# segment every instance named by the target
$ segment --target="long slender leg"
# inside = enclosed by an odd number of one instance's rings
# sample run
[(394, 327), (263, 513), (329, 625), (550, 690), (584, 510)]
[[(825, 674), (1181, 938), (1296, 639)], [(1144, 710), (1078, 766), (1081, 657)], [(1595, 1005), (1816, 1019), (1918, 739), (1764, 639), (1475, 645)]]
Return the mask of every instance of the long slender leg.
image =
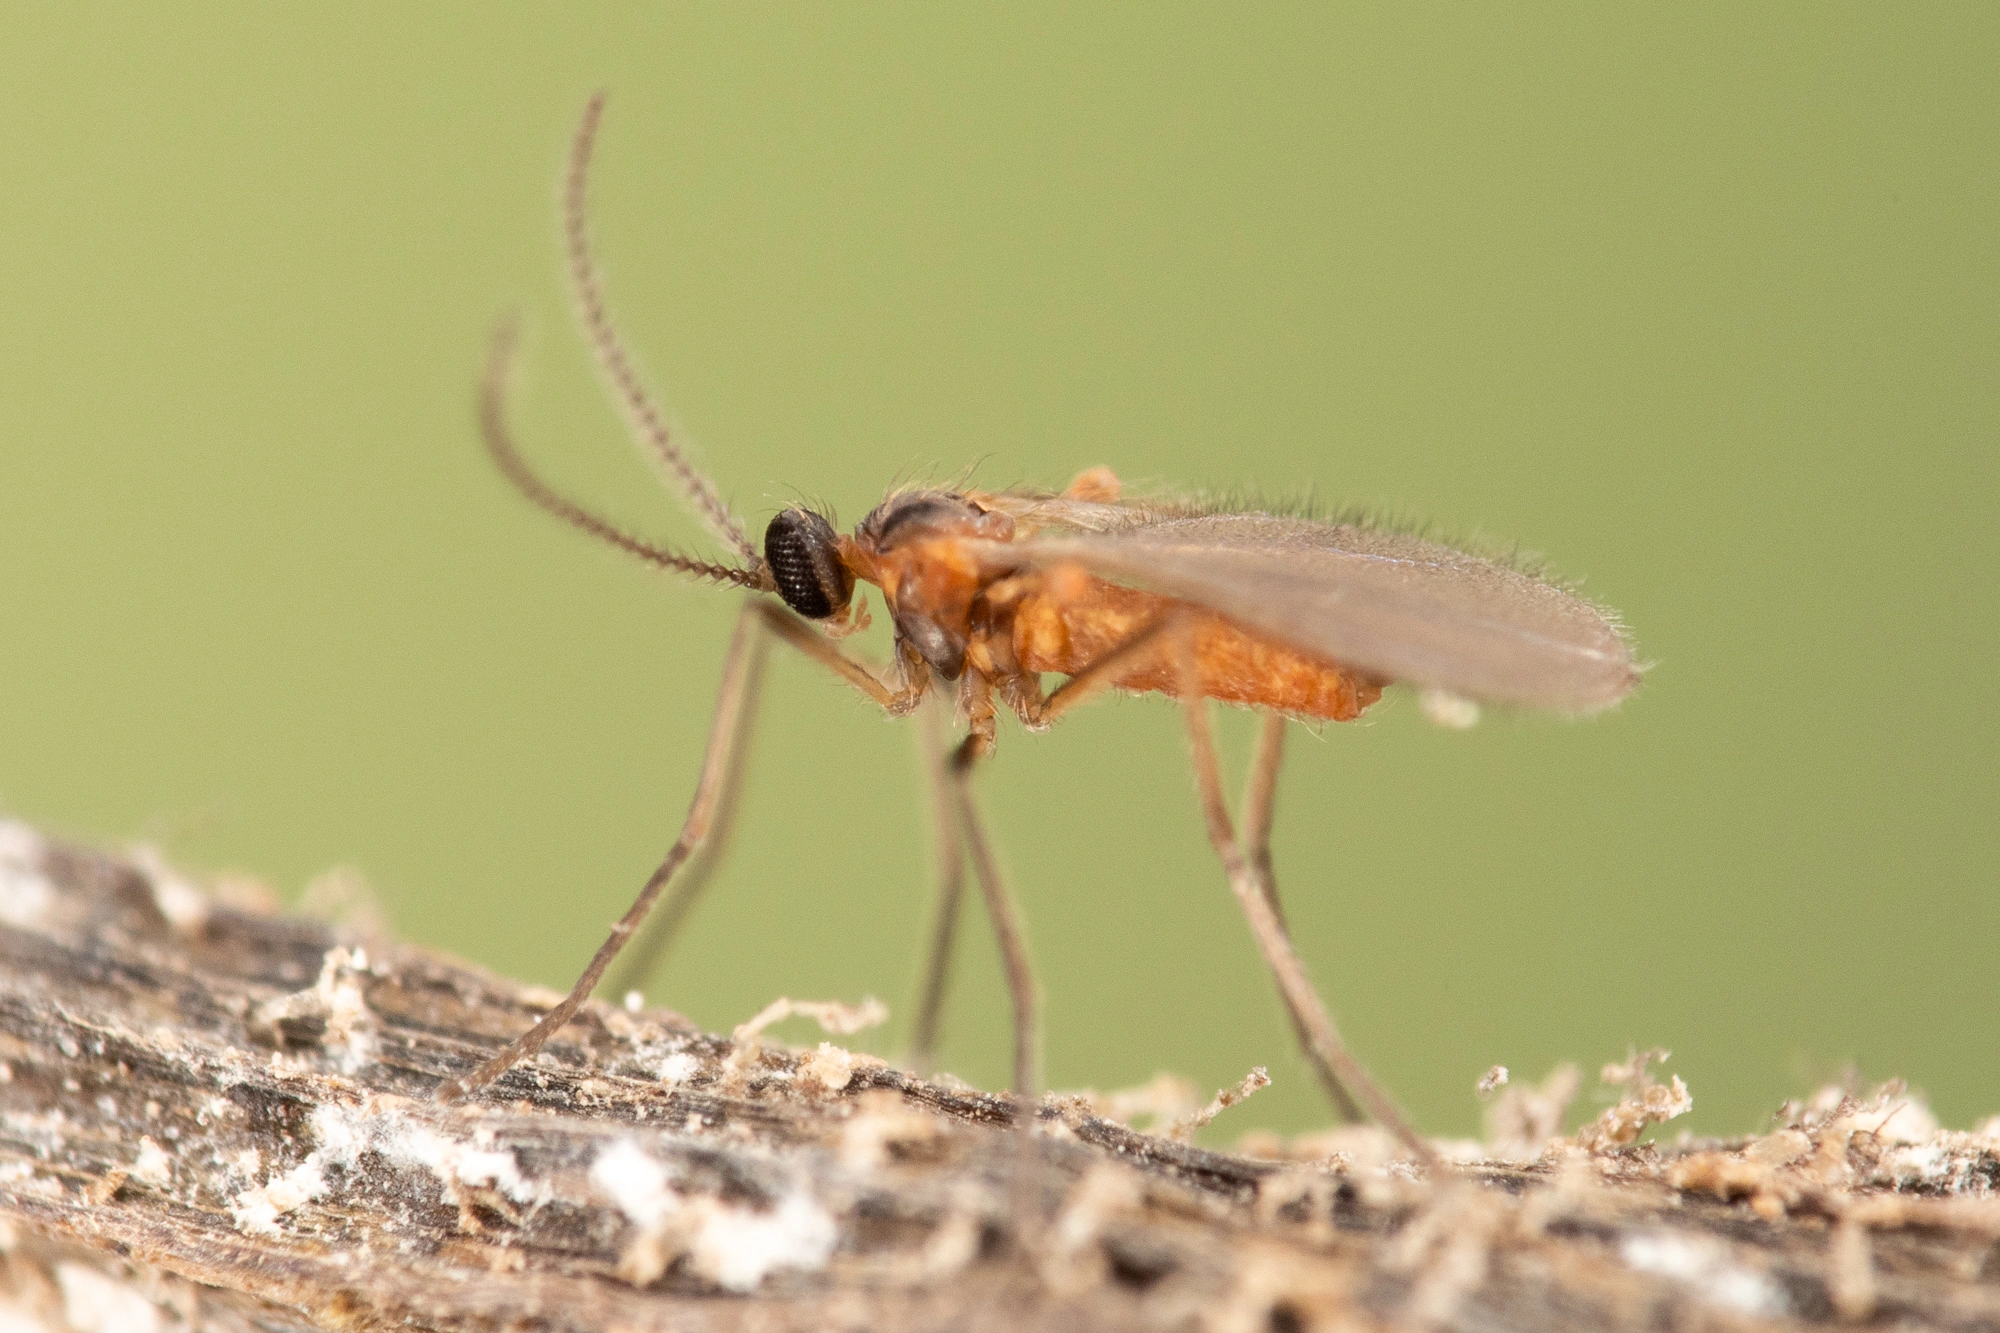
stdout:
[(1239, 821), (1246, 858), (1259, 876), (1281, 925), (1285, 925), (1283, 909), (1276, 890), (1270, 851), (1270, 839), (1275, 816), (1275, 788), (1282, 765), (1289, 720), (1283, 713), (1269, 712), (1263, 714), (1244, 794)]
[(1211, 841), (1224, 866), (1227, 878), (1303, 1041), (1304, 1053), (1326, 1079), (1353, 1089), (1374, 1119), (1395, 1135), (1420, 1161), (1434, 1166), (1437, 1156), (1345, 1045), (1274, 910), (1271, 897), (1240, 849), (1227, 807), (1205, 700), (1201, 693), (1190, 636), (1183, 629), (1176, 634), (1176, 654), (1181, 677), (1181, 698), (1202, 809)]
[(609, 994), (620, 995), (645, 986), (673, 946), (684, 923), (727, 854), (735, 826), (768, 656), (769, 639), (762, 632), (753, 637), (750, 662), (744, 683), (743, 719), (735, 734), (732, 752), (726, 762), (726, 782), (719, 796), (711, 826), (683, 873), (674, 881), (641, 932), (622, 955), (607, 984)]
[[(1290, 936), (1276, 883), (1270, 849), (1270, 838), (1275, 815), (1275, 789), (1281, 767), (1289, 718), (1276, 712), (1263, 714), (1244, 795), (1240, 819), (1244, 858), (1256, 876), (1279, 930)], [(1365, 1120), (1364, 1112), (1330, 1067), (1317, 1060), (1310, 1062), (1338, 1116), (1349, 1124)], [(1286, 1006), (1303, 1050), (1310, 1047), (1310, 1035)]]
[(739, 617), (727, 652), (716, 713), (696, 790), (679, 836), (566, 997), (525, 1032), (468, 1075), (444, 1083), (438, 1091), (438, 1099), (447, 1103), (485, 1086), (520, 1061), (532, 1057), (580, 1008), (632, 933), (644, 919), (659, 894), (710, 829), (720, 797), (729, 784), (728, 764), (736, 751), (735, 736), (743, 718), (757, 653), (753, 640), (767, 620), (754, 600)]
[(901, 689), (893, 690), (878, 679), (868, 669), (845, 655), (812, 626), (776, 602), (761, 600), (754, 604), (765, 625), (780, 638), (814, 660), (823, 664), (893, 715), (900, 716), (912, 711), (922, 700), (928, 683), (924, 678), (913, 679)]
[(930, 1071), (935, 1059), (964, 888), (964, 857), (951, 775), (948, 769), (942, 707), (934, 703), (921, 710), (920, 746), (934, 821), (934, 847), (938, 880), (931, 935), (910, 1042), (909, 1062), (920, 1074)]
[(972, 769), (993, 748), (995, 717), (987, 683), (982, 678), (967, 676), (966, 709), (970, 731), (954, 755), (949, 771), (950, 788), (964, 845), (978, 883), (1002, 959), (1014, 1020), (1012, 1085), (1023, 1125), (1031, 1123), (1033, 1100), (1039, 1091), (1037, 994), (1020, 917), (986, 835), (971, 786)]

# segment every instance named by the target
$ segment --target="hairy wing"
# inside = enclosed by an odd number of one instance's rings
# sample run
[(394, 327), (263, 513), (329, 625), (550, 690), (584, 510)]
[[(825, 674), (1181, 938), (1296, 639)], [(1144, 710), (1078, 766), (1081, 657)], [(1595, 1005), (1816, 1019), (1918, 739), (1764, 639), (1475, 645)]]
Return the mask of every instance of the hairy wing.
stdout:
[(1351, 525), (1259, 514), (1220, 514), (1167, 518), (1114, 532), (1040, 534), (1015, 549), (1035, 567), (1072, 563), (1095, 575), (1193, 603), (1305, 653), (1352, 666), (1379, 678), (1430, 687), (1478, 700), (1582, 715), (1610, 706), (1630, 692), (1640, 675), (1629, 645), (1612, 615), (1575, 594), (1529, 574), (1417, 537)]

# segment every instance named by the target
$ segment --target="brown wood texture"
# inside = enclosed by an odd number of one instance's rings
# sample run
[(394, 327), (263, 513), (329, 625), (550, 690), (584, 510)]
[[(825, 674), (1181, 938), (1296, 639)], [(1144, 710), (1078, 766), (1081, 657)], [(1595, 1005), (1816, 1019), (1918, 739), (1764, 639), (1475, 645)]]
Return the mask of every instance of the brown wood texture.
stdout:
[(1426, 1179), (1368, 1135), (1263, 1143), (1264, 1158), (1207, 1151), (1100, 1118), (1087, 1098), (1045, 1098), (1031, 1137), (1014, 1131), (1005, 1099), (916, 1077), (831, 1045), (786, 1046), (699, 1034), (671, 1014), (594, 1005), (540, 1056), (467, 1103), (441, 1107), (431, 1093), (523, 1027), (554, 997), (390, 940), (224, 904), (159, 866), (62, 845), (0, 822), (0, 1321), (9, 1329), (1065, 1329), (1733, 1329), (1858, 1323), (1906, 1329), (2000, 1328), (2000, 1140), (1992, 1134), (1901, 1130), (1897, 1101), (1820, 1098), (1762, 1138), (1661, 1147), (1629, 1141), (1648, 1109), (1671, 1109), (1676, 1090), (1636, 1079), (1632, 1098), (1569, 1139), (1549, 1139), (1521, 1100), (1515, 1157), (1457, 1161)]

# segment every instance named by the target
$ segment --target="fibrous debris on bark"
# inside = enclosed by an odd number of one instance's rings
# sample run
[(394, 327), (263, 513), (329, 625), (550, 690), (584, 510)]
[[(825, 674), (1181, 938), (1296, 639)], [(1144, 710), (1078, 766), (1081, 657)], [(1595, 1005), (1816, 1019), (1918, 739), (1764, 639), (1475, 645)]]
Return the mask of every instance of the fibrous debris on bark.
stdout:
[(750, 1032), (741, 1043), (697, 1031), (673, 1014), (594, 1004), (540, 1056), (471, 1100), (440, 1106), (433, 1092), (523, 1028), (554, 997), (383, 937), (226, 904), (149, 857), (123, 858), (57, 843), (18, 823), (0, 823), (0, 1320), (8, 1327), (92, 1329), (1188, 1329), (1222, 1333), (1357, 1327), (1466, 1329), (1751, 1328), (1861, 1321), (1907, 1328), (2000, 1328), (2000, 1131), (1941, 1132), (1894, 1090), (1864, 1101), (1835, 1091), (1787, 1109), (1763, 1136), (1662, 1146), (1636, 1141), (1643, 1127), (1685, 1109), (1686, 1088), (1650, 1077), (1651, 1051), (1607, 1072), (1627, 1087), (1621, 1104), (1568, 1139), (1558, 1133), (1575, 1075), (1502, 1090), (1488, 1145), (1440, 1145), (1450, 1160), (1427, 1177), (1372, 1131), (1247, 1143), (1257, 1155), (1211, 1152), (1099, 1117), (1091, 1097), (1044, 1097), (1024, 1140), (1008, 1099), (912, 1075), (829, 1042), (794, 1052)]

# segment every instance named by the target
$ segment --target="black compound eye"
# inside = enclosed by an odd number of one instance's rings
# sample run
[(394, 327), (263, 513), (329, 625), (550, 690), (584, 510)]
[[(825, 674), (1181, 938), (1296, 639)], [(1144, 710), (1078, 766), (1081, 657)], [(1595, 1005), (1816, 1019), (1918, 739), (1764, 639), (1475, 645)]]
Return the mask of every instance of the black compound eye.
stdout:
[(836, 534), (826, 518), (809, 510), (795, 508), (782, 511), (771, 520), (765, 535), (765, 556), (780, 596), (790, 609), (811, 620), (827, 619), (846, 608), (851, 600), (854, 579), (839, 557)]

